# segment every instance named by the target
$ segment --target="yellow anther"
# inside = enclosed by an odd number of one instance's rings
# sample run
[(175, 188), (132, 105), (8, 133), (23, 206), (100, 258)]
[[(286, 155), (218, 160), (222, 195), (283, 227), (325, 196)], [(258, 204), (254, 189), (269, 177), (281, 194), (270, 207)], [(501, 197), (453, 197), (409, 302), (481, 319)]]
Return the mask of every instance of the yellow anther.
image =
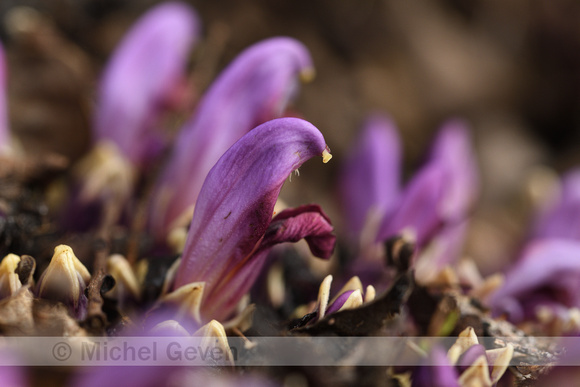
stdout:
[(328, 146), (327, 148), (323, 150), (322, 155), (323, 159), (323, 163), (328, 163), (332, 158), (332, 156), (329, 151)]

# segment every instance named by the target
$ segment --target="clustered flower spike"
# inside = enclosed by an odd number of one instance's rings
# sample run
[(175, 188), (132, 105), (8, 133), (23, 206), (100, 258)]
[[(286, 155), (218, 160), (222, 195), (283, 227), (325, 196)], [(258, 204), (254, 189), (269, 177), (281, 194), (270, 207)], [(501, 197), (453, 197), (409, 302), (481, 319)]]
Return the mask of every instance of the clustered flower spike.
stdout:
[(223, 155), (208, 175), (199, 196), (180, 265), (172, 289), (176, 291), (181, 287), (196, 282), (205, 282), (201, 307), (201, 319), (206, 321), (212, 318), (222, 321), (231, 315), (236, 305), (255, 281), (264, 262), (268, 251), (273, 244), (306, 238), (314, 254), (326, 259), (331, 255), (335, 240), (329, 220), (318, 206), (304, 206), (294, 210), (283, 211), (272, 219), (274, 206), (282, 186), (288, 176), (311, 157), (327, 155), (328, 149), (322, 135), (314, 126), (303, 120), (295, 118), (283, 118), (273, 120), (259, 126), (244, 136)]
[(158, 127), (161, 113), (171, 104), (185, 81), (185, 73), (188, 53), (197, 39), (199, 27), (197, 16), (191, 7), (181, 2), (167, 2), (154, 7), (138, 20), (124, 38), (115, 51), (103, 74), (100, 84), (95, 121), (95, 141), (113, 143), (132, 164), (139, 166), (155, 155), (154, 149), (160, 147), (154, 143), (159, 141)]
[(203, 182), (209, 171), (225, 151), (247, 132), (262, 123), (281, 116), (290, 98), (296, 90), (299, 78), (306, 80), (312, 78), (314, 72), (310, 56), (305, 46), (294, 39), (282, 37), (265, 40), (254, 45), (242, 52), (220, 75), (203, 97), (195, 113), (179, 134), (174, 151), (159, 181), (150, 207), (149, 222), (150, 230), (158, 241), (165, 241), (169, 232), (184, 215), (189, 220)]
[[(318, 155), (326, 164), (332, 156), (318, 128), (299, 118), (281, 118), (299, 83), (313, 77), (312, 61), (306, 47), (292, 38), (280, 37), (264, 40), (245, 50), (214, 82), (179, 135), (157, 182), (144, 175), (165, 145), (161, 130), (163, 114), (183, 98), (189, 49), (197, 41), (199, 25), (196, 14), (187, 4), (171, 1), (153, 7), (129, 30), (102, 75), (94, 121), (94, 149), (70, 171), (68, 216), (102, 226), (88, 237), (104, 239), (103, 248), (95, 252), (95, 278), (67, 245), (58, 245), (47, 268), (34, 284), (35, 259), (9, 253), (0, 263), (0, 330), (50, 334), (62, 328), (65, 337), (92, 334), (133, 336), (147, 344), (152, 337), (185, 337), (205, 350), (227, 355), (220, 360), (208, 359), (206, 365), (236, 366), (226, 332), (234, 332), (245, 340), (245, 354), (263, 359), (267, 345), (253, 352), (251, 339), (244, 337), (256, 309), (248, 294), (266, 265), (274, 245), (304, 240), (313, 255), (326, 259), (332, 255), (336, 241), (330, 219), (316, 203), (282, 210), (274, 209), (284, 182), (308, 160)], [(491, 386), (499, 382), (515, 350), (498, 335), (509, 330), (515, 339), (524, 337), (511, 324), (492, 320), (483, 306), (491, 292), (499, 288), (489, 300), (492, 311), (517, 322), (532, 318), (567, 320), (564, 330), (580, 327), (580, 169), (565, 176), (558, 195), (541, 213), (518, 260), (508, 273), (506, 281), (484, 281), (471, 261), (465, 260), (452, 269), (463, 242), (469, 214), (478, 190), (477, 169), (467, 125), (458, 119), (446, 122), (438, 133), (422, 167), (404, 186), (401, 181), (402, 146), (393, 121), (376, 113), (365, 122), (360, 141), (344, 165), (341, 191), (349, 231), (359, 244), (353, 274), (376, 272), (382, 280), (396, 271), (394, 285), (377, 300), (375, 286), (381, 291), (389, 280), (364, 287), (358, 275), (353, 276), (331, 298), (332, 275), (327, 275), (319, 286), (317, 299), (307, 291), (320, 279), (298, 270), (288, 273), (294, 252), (285, 255), (264, 281), (277, 283), (275, 308), (280, 315), (309, 297), (313, 302), (295, 311), (310, 311), (284, 333), (314, 334), (399, 335), (420, 333), (446, 335), (473, 320), (496, 338), (493, 351), (479, 344), (473, 328), (464, 329), (447, 353), (437, 346), (425, 353), (426, 340), (417, 347), (410, 342), (402, 352), (413, 351), (424, 357), (425, 364), (401, 375), (392, 366), (382, 375), (406, 385)], [(72, 384), (85, 387), (116, 383), (129, 386), (204, 385), (214, 382), (201, 367), (121, 367), (90, 369)], [(0, 155), (10, 145), (6, 112), (4, 51), (0, 45)], [(216, 384), (239, 385), (267, 385), (260, 380), (232, 378), (223, 372)], [(169, 246), (182, 255), (169, 268), (169, 257), (157, 257)], [(287, 298), (285, 290), (295, 285), (297, 276), (305, 291)], [(4, 212), (13, 198), (0, 199), (0, 228), (4, 228)], [(77, 224), (61, 228), (77, 237), (87, 229)], [(0, 373), (0, 382), (21, 383), (13, 375)], [(105, 350), (97, 341), (87, 341), (89, 352)], [(151, 205), (133, 211), (132, 200)], [(44, 227), (45, 216), (37, 216)]]

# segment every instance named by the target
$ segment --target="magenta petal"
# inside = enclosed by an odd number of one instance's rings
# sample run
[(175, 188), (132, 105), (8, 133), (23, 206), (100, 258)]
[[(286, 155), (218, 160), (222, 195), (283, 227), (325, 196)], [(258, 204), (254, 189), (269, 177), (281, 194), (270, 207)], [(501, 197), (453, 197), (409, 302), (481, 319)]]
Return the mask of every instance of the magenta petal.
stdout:
[(271, 247), (284, 242), (296, 242), (301, 239), (305, 239), (314, 255), (323, 258), (329, 258), (333, 251), (336, 238), (332, 233), (333, 229), (330, 220), (318, 205), (305, 205), (300, 207), (284, 210), (272, 220), (259, 244), (253, 253), (231, 270), (236, 275), (228, 275), (220, 280), (207, 296), (206, 301), (202, 306), (203, 313), (218, 319), (226, 317), (240, 299), (251, 287), (260, 273)]
[(235, 271), (247, 260), (251, 259), (251, 254), (264, 235), (271, 220), (275, 203), (283, 183), (292, 172), (313, 156), (321, 155), (326, 148), (323, 136), (312, 124), (298, 118), (281, 118), (262, 124), (236, 142), (220, 159), (206, 178), (198, 199), (175, 283), (174, 289), (191, 282), (202, 281), (206, 282), (205, 294), (211, 294), (212, 288), (218, 281), (235, 275)]
[(368, 215), (369, 211), (380, 212), (381, 216), (393, 207), (399, 195), (400, 190), (401, 144), (395, 127), (389, 118), (377, 114), (368, 118), (365, 124), (359, 141), (343, 165), (340, 184), (340, 189), (347, 225), (353, 235), (359, 235), (363, 228)]
[(445, 123), (437, 136), (431, 149), (430, 162), (440, 162), (445, 166), (449, 173), (446, 188), (445, 200), (442, 207), (443, 215), (448, 219), (454, 220), (464, 218), (468, 210), (473, 204), (477, 194), (478, 188), (478, 177), (477, 164), (475, 158), (467, 125), (463, 121), (456, 119)]
[(442, 204), (445, 198), (448, 179), (448, 170), (439, 163), (430, 163), (417, 173), (407, 186), (402, 196), (399, 206), (391, 216), (387, 216), (380, 227), (377, 240), (382, 242), (406, 229), (412, 230), (415, 234), (419, 246), (424, 245), (443, 222), (442, 213)]
[(326, 311), (325, 315), (328, 315), (335, 312), (339, 311), (342, 306), (343, 306), (350, 296), (354, 291), (355, 290), (349, 290), (340, 294), (333, 303), (329, 305)]
[(318, 205), (305, 205), (300, 207), (284, 210), (273, 219), (270, 224), (260, 245), (260, 251), (281, 243), (288, 242), (296, 242), (302, 239), (305, 239), (314, 255), (321, 258), (329, 258), (333, 253), (336, 240), (330, 220)]
[(95, 119), (96, 137), (97, 141), (108, 140), (116, 144), (125, 155), (136, 165), (143, 162), (152, 146), (151, 141), (157, 137), (156, 130), (164, 102), (172, 98), (172, 94), (184, 79), (188, 53), (197, 38), (199, 27), (197, 17), (192, 8), (181, 2), (168, 2), (155, 7), (145, 14), (131, 29), (117, 48), (102, 77)]
[(443, 227), (432, 240), (433, 254), (430, 258), (431, 262), (439, 269), (443, 269), (447, 265), (454, 263), (459, 259), (462, 251), (468, 226), (468, 222), (464, 220), (459, 222), (445, 224)]
[(261, 271), (271, 247), (277, 244), (287, 242), (294, 242), (305, 239), (314, 255), (323, 258), (329, 258), (333, 251), (336, 238), (332, 233), (333, 229), (329, 219), (318, 205), (305, 205), (300, 207), (284, 210), (273, 219), (267, 229), (264, 236), (255, 252), (250, 258), (240, 263), (233, 270), (234, 275), (229, 275), (220, 281), (207, 296), (206, 302), (202, 304), (202, 314), (219, 320), (227, 318), (242, 296), (248, 292), (256, 280)]
[(538, 218), (535, 225), (532, 237), (537, 238), (563, 238), (567, 239), (580, 240), (580, 169), (576, 169), (566, 174), (562, 179), (559, 196), (555, 201), (550, 204)]
[(299, 42), (290, 38), (279, 37), (269, 39), (256, 44), (242, 52), (230, 66), (226, 68), (204, 96), (195, 114), (184, 127), (177, 140), (174, 153), (168, 163), (156, 189), (149, 221), (152, 232), (158, 240), (164, 240), (171, 224), (195, 203), (204, 180), (209, 171), (225, 151), (248, 131), (270, 119), (280, 117), (290, 97), (296, 91), (299, 75), (312, 70), (312, 63), (306, 47)]
[(491, 297), (490, 302), (495, 313), (512, 312), (519, 317), (527, 311), (519, 309), (522, 303), (531, 304), (531, 298), (535, 298), (539, 301), (545, 302), (547, 298), (570, 307), (580, 307), (580, 242), (567, 240), (550, 239), (548, 240), (540, 240), (530, 243), (523, 253), (522, 257), (506, 275), (505, 284)]
[(431, 352), (425, 364), (417, 367), (413, 373), (412, 378), (412, 385), (418, 387), (459, 387), (458, 378), (459, 376), (454, 366), (450, 362), (444, 350), (436, 346)]
[(459, 358), (457, 362), (457, 366), (460, 374), (462, 373), (475, 363), (475, 362), (480, 356), (485, 356), (487, 360), (486, 350), (484, 346), (480, 344), (476, 344), (468, 348)]
[(76, 376), (73, 381), (72, 386), (77, 387), (99, 387), (113, 385), (128, 387), (166, 387), (171, 385), (170, 381), (175, 379), (176, 375), (185, 371), (185, 367), (153, 366), (120, 366), (88, 367)]
[(30, 372), (26, 367), (17, 365), (15, 364), (25, 364), (24, 359), (20, 358), (19, 354), (12, 353), (5, 348), (0, 351), (0, 385), (8, 387), (25, 387), (31, 385), (27, 377), (27, 372)]

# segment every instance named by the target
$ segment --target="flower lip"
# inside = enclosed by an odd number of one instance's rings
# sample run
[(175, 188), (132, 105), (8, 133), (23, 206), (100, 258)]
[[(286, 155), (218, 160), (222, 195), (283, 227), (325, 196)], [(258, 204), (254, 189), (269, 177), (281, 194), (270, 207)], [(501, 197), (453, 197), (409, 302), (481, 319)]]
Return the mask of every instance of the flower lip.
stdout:
[[(262, 124), (245, 135), (222, 156), (207, 176), (197, 201), (180, 266), (173, 286), (174, 290), (191, 282), (204, 281), (206, 288), (202, 308), (216, 308), (219, 301), (229, 305), (219, 312), (222, 319), (253, 282), (265, 258), (265, 254), (274, 243), (304, 237), (317, 247), (322, 242), (321, 253), (327, 254), (328, 248), (334, 247), (334, 238), (329, 236), (331, 227), (326, 216), (322, 214), (318, 207), (306, 206), (294, 212), (283, 211), (277, 218), (272, 219), (273, 209), (281, 188), (290, 173), (314, 156), (321, 156), (326, 147), (323, 136), (312, 124), (297, 118), (280, 118)], [(267, 233), (268, 228), (273, 223), (282, 227)], [(223, 289), (217, 293), (216, 287)]]
[(506, 275), (506, 279), (503, 286), (496, 291), (490, 298), (490, 303), (495, 314), (506, 312), (510, 314), (510, 320), (516, 321), (530, 314), (525, 308), (528, 303), (533, 304), (538, 295), (536, 292), (547, 287), (554, 290), (549, 301), (543, 297), (538, 298), (538, 303), (542, 300), (571, 307), (580, 307), (580, 298), (578, 290), (577, 279), (580, 275), (580, 262), (577, 258), (580, 253), (580, 242), (563, 239), (544, 239), (531, 242), (523, 252), (521, 258)]

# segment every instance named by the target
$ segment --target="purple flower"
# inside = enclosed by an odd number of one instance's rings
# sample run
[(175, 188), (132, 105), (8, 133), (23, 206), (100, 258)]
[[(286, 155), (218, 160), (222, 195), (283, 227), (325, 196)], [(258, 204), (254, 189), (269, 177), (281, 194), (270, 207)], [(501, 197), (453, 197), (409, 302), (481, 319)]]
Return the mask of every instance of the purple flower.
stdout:
[(169, 2), (154, 7), (135, 24), (117, 48), (104, 73), (100, 83), (93, 133), (95, 144), (91, 152), (76, 164), (72, 172), (73, 177), (70, 189), (70, 198), (65, 202), (61, 217), (61, 227), (67, 230), (86, 231), (96, 226), (107, 227), (117, 222), (131, 197), (140, 167), (144, 168), (158, 153), (161, 147), (159, 127), (161, 115), (184, 82), (188, 51), (196, 39), (198, 26), (197, 17), (192, 9), (183, 3)]
[(177, 139), (173, 154), (158, 183), (150, 209), (149, 220), (150, 230), (158, 241), (164, 241), (177, 219), (186, 214), (190, 214), (208, 172), (227, 149), (244, 134), (256, 126), (268, 120), (281, 116), (291, 96), (296, 92), (299, 78), (307, 79), (313, 77), (313, 69), (309, 53), (302, 44), (291, 38), (279, 37), (269, 39), (256, 44), (244, 51), (218, 78), (204, 96), (196, 112), (182, 130)]
[(459, 376), (457, 371), (448, 358), (444, 350), (440, 348), (434, 348), (430, 353), (428, 358), (423, 365), (419, 366), (415, 371), (412, 378), (413, 382), (413, 386), (422, 387), (450, 387), (459, 386), (458, 380)]
[(348, 223), (353, 232), (359, 232), (360, 244), (359, 259), (355, 261), (353, 270), (355, 274), (371, 271), (377, 273), (378, 265), (382, 266), (381, 252), (377, 250), (377, 243), (381, 243), (398, 234), (406, 233), (411, 240), (415, 240), (420, 252), (418, 260), (418, 278), (427, 273), (436, 274), (441, 268), (457, 259), (463, 242), (468, 212), (474, 202), (478, 188), (478, 177), (469, 134), (465, 124), (457, 119), (445, 123), (435, 140), (426, 163), (404, 187), (400, 189), (400, 142), (392, 124), (388, 119), (375, 116), (367, 122), (360, 140), (344, 169), (341, 189)]
[[(399, 198), (401, 182), (401, 144), (394, 124), (386, 117), (377, 114), (368, 118), (364, 125), (359, 141), (355, 146), (343, 166), (340, 189), (347, 225), (352, 235), (360, 235), (373, 213), (379, 220), (392, 211)], [(372, 239), (377, 236), (373, 234)]]
[(117, 48), (105, 70), (100, 83), (95, 121), (95, 141), (100, 142), (107, 141), (115, 144), (123, 155), (133, 164), (139, 166), (150, 159), (159, 135), (158, 128), (161, 115), (173, 99), (185, 80), (185, 72), (189, 50), (197, 39), (199, 26), (196, 14), (188, 5), (178, 2), (167, 2), (153, 8), (140, 18), (127, 34)]
[(128, 387), (164, 387), (187, 386), (230, 387), (273, 387), (281, 385), (273, 381), (266, 379), (261, 375), (248, 372), (237, 373), (217, 372), (213, 369), (208, 369), (201, 367), (171, 366), (155, 366), (151, 367), (137, 366), (111, 366), (109, 367), (92, 367), (77, 377), (72, 385), (76, 387), (100, 387), (108, 385), (114, 385)]
[(506, 314), (511, 321), (517, 323), (526, 320), (530, 321), (535, 320), (543, 324), (558, 323), (555, 333), (580, 330), (578, 323), (580, 303), (580, 234), (578, 230), (579, 223), (577, 219), (580, 214), (580, 170), (574, 170), (563, 176), (557, 193), (536, 217), (530, 237), (524, 246), (517, 261), (507, 272), (503, 286), (491, 296), (490, 303), (495, 314)]
[[(445, 123), (435, 140), (428, 161), (406, 186), (398, 203), (397, 208), (392, 215), (384, 218), (379, 230), (377, 240), (383, 241), (396, 234), (409, 229), (416, 237), (418, 246), (422, 247), (435, 238), (441, 230), (460, 222), (466, 218), (468, 211), (474, 202), (478, 188), (477, 171), (469, 134), (464, 123), (458, 120), (453, 120)], [(445, 261), (449, 262), (457, 257), (448, 257)]]
[(494, 314), (507, 314), (510, 320), (517, 323), (529, 319), (533, 320), (541, 316), (541, 313), (550, 313), (555, 317), (559, 317), (563, 320), (568, 320), (568, 308), (580, 308), (580, 241), (551, 238), (530, 242), (523, 251), (520, 258), (512, 268), (507, 272), (504, 285), (493, 294), (490, 300)]
[(546, 203), (545, 207), (537, 217), (533, 228), (531, 238), (562, 238), (580, 241), (580, 169), (576, 169), (569, 172), (562, 177), (557, 194), (549, 203)]
[(211, 318), (223, 321), (230, 316), (243, 295), (248, 291), (257, 277), (271, 247), (275, 244), (305, 238), (314, 254), (327, 259), (333, 251), (335, 239), (329, 219), (317, 205), (309, 205), (283, 211), (272, 219), (274, 206), (284, 181), (307, 160), (315, 156), (322, 156), (325, 162), (330, 158), (324, 139), (318, 129), (306, 121), (295, 118), (283, 118), (270, 121), (259, 126), (242, 137), (222, 156), (207, 176), (199, 196), (180, 265), (172, 289), (176, 291), (181, 287), (194, 283), (204, 283), (201, 307), (201, 318), (204, 322)]
[(25, 387), (30, 385), (27, 375), (27, 369), (23, 366), (15, 365), (18, 364), (25, 364), (17, 354), (10, 353), (4, 348), (0, 353), (0, 385), (14, 387)]

